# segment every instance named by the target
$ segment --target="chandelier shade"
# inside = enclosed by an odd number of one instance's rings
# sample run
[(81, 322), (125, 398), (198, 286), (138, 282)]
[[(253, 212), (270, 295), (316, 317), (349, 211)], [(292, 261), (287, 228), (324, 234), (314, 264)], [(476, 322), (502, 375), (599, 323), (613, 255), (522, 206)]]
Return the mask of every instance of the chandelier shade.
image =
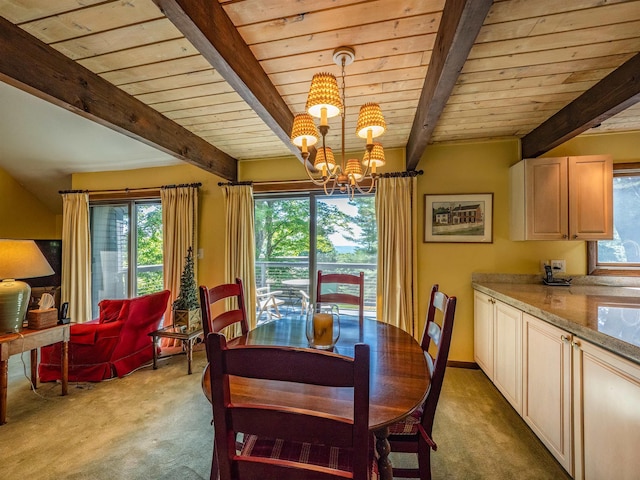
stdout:
[[(309, 92), (305, 109), (312, 116), (318, 118), (331, 118), (340, 114), (343, 109), (343, 105), (337, 81), (334, 75), (327, 73), (318, 73), (313, 76)], [(325, 115), (321, 112), (325, 109)]]
[(384, 150), (382, 144), (378, 142), (374, 142), (371, 151), (366, 152), (362, 161), (363, 165), (371, 167), (377, 167), (385, 165), (385, 157)]
[(356, 181), (360, 181), (363, 177), (362, 168), (359, 161), (356, 159), (348, 159), (345, 169), (345, 173), (348, 177), (352, 177)]
[(368, 144), (372, 143), (372, 138), (375, 138), (383, 134), (386, 130), (386, 125), (380, 106), (376, 103), (367, 103), (361, 106), (356, 127), (356, 134), (361, 138), (367, 139)]
[(291, 138), (291, 142), (295, 145), (302, 148), (303, 153), (307, 151), (307, 147), (315, 145), (319, 139), (320, 135), (311, 115), (307, 113), (295, 115), (292, 129)]
[(317, 151), (314, 163), (314, 167), (318, 170), (323, 170), (323, 177), (327, 172), (332, 173), (336, 167), (336, 163), (334, 155), (332, 149), (329, 147), (320, 147)]

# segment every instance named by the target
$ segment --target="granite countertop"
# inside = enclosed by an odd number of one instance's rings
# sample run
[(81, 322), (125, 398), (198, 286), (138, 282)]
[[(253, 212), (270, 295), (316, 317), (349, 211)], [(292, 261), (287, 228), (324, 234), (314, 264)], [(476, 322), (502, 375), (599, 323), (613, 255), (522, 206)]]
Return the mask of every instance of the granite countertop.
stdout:
[(570, 286), (545, 286), (539, 276), (479, 275), (474, 274), (472, 281), (473, 288), (558, 327), (640, 365), (640, 287), (630, 283), (625, 286), (613, 282), (607, 286), (605, 281), (599, 280), (600, 285), (580, 278)]

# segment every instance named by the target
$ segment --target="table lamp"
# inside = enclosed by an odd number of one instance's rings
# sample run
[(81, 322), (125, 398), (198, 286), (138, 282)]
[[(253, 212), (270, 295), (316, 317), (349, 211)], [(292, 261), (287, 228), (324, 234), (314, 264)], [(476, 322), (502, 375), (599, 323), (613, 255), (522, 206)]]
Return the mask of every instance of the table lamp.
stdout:
[(15, 280), (19, 278), (30, 278), (51, 275), (55, 273), (44, 256), (33, 240), (20, 240), (0, 239), (0, 283), (0, 334), (21, 331), (30, 298), (31, 288), (27, 283)]

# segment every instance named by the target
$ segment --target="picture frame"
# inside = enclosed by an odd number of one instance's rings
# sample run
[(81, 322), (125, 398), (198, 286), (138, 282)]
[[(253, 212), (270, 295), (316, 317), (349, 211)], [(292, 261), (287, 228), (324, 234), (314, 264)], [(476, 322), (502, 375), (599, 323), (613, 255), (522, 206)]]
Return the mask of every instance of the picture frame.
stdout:
[(425, 194), (424, 211), (424, 243), (432, 242), (449, 243), (493, 243), (493, 193), (480, 193), (476, 194)]

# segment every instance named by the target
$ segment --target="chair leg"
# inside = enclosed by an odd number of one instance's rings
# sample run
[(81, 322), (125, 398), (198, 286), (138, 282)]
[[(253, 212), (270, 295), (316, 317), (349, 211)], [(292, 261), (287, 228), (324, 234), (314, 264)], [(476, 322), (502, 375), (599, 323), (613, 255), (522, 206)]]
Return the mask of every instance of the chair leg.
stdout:
[(210, 480), (218, 480), (219, 476), (219, 469), (218, 464), (217, 455), (215, 447), (214, 447), (212, 459), (212, 464), (211, 469)]
[(431, 465), (430, 458), (431, 448), (424, 441), (420, 441), (418, 448), (419, 449), (418, 456), (420, 479), (423, 480), (431, 480)]

